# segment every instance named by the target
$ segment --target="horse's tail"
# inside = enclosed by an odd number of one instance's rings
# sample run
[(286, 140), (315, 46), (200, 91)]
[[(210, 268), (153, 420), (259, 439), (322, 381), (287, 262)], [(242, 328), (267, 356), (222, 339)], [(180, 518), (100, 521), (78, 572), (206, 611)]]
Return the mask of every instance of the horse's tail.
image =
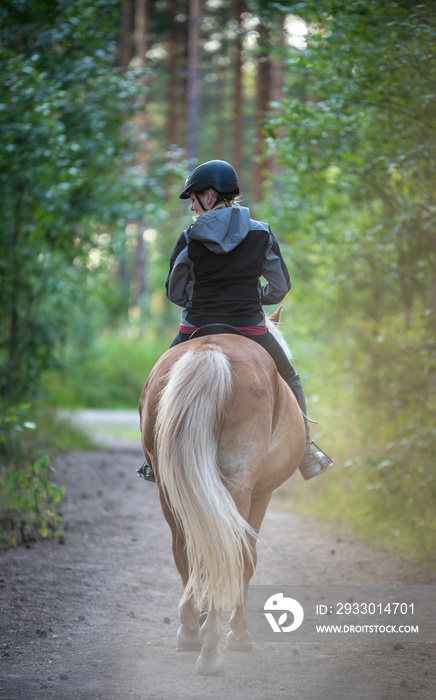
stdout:
[(217, 444), (232, 386), (231, 368), (228, 361), (217, 345), (209, 344), (190, 349), (176, 361), (169, 373), (167, 384), (161, 394), (156, 425), (157, 465), (159, 477), (179, 528), (184, 534), (189, 571), (189, 580), (184, 592), (182, 601), (194, 592), (200, 607), (204, 601), (219, 610), (242, 602), (244, 562), (251, 559), (250, 537), (255, 533), (239, 513), (229, 492), (222, 481), (217, 460)]

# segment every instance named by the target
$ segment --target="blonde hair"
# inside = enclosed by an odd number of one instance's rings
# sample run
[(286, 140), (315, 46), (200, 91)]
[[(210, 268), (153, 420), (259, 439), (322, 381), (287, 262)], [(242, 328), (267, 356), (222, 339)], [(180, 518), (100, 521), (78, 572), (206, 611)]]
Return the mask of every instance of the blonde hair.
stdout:
[(208, 187), (198, 193), (201, 195), (209, 191), (213, 196), (217, 198), (221, 197), (225, 198), (220, 203), (211, 209), (216, 209), (229, 207), (234, 206), (239, 206), (240, 200), (241, 199), (239, 195), (220, 193), (213, 187)]
[[(235, 207), (240, 205), (241, 197), (238, 195), (231, 194), (227, 196), (231, 198), (226, 197), (209, 211), (212, 211), (224, 208), (231, 207)], [(215, 198), (224, 197), (224, 193), (219, 193), (214, 187), (208, 187), (196, 193), (201, 196), (209, 191)], [(202, 211), (194, 216), (193, 215), (193, 220), (195, 221), (204, 214), (209, 212), (205, 211)]]

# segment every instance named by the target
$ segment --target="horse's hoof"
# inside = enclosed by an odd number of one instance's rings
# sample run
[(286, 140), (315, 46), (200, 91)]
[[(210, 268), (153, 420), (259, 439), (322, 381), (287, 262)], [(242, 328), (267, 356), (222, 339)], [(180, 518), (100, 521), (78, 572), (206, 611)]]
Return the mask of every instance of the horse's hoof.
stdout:
[(197, 651), (201, 650), (202, 646), (199, 635), (199, 627), (194, 630), (191, 630), (185, 626), (181, 625), (177, 633), (177, 643), (176, 650), (183, 652)]
[(245, 633), (243, 638), (238, 640), (232, 631), (230, 631), (227, 636), (227, 641), (226, 648), (229, 650), (234, 651), (251, 652), (253, 649), (253, 645), (251, 639), (251, 635), (247, 630)]
[(221, 677), (225, 675), (223, 658), (221, 653), (215, 649), (213, 652), (204, 652), (204, 648), (197, 660), (196, 669), (196, 675), (203, 676), (212, 676)]

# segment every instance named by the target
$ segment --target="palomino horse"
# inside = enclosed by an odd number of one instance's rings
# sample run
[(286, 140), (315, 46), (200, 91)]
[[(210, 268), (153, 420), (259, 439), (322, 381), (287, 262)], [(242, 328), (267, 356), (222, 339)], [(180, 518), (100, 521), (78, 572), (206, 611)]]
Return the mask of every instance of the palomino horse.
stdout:
[[(244, 605), (248, 586), (256, 565), (256, 539), (273, 490), (283, 483), (298, 468), (305, 450), (305, 430), (303, 418), (293, 393), (280, 376), (272, 359), (262, 347), (243, 336), (221, 334), (196, 338), (169, 349), (158, 361), (145, 384), (139, 403), (142, 443), (145, 457), (155, 473), (162, 511), (171, 529), (174, 561), (182, 580), (182, 596), (179, 607), (180, 625), (177, 636), (177, 650), (202, 649), (197, 661), (197, 675), (221, 675), (225, 672), (220, 647), (220, 614), (223, 609), (232, 610), (226, 647), (237, 650), (251, 649), (250, 635), (246, 628)], [(281, 310), (269, 319), (277, 322)]]

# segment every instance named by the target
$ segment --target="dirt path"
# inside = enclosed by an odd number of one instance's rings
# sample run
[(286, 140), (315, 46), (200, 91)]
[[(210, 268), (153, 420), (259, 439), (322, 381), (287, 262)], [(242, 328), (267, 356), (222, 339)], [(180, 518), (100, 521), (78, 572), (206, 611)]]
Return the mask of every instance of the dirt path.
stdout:
[[(59, 457), (58, 479), (68, 487), (63, 520), (69, 526), (65, 543), (42, 542), (0, 554), (0, 700), (203, 700), (210, 697), (216, 700), (350, 700), (401, 700), (406, 699), (433, 700), (436, 696), (435, 644), (424, 642), (395, 643), (393, 639), (381, 642), (352, 640), (293, 643), (260, 643), (250, 655), (225, 652), (226, 676), (222, 678), (202, 678), (194, 675), (196, 653), (181, 654), (174, 651), (180, 583), (171, 556), (169, 530), (161, 515), (155, 487), (136, 478), (134, 471), (141, 458), (139, 451), (119, 450), (63, 454)], [(349, 538), (326, 533), (317, 521), (281, 511), (276, 502), (269, 510), (262, 533), (269, 546), (259, 545), (258, 584), (378, 583), (429, 583), (435, 580), (408, 563)]]

